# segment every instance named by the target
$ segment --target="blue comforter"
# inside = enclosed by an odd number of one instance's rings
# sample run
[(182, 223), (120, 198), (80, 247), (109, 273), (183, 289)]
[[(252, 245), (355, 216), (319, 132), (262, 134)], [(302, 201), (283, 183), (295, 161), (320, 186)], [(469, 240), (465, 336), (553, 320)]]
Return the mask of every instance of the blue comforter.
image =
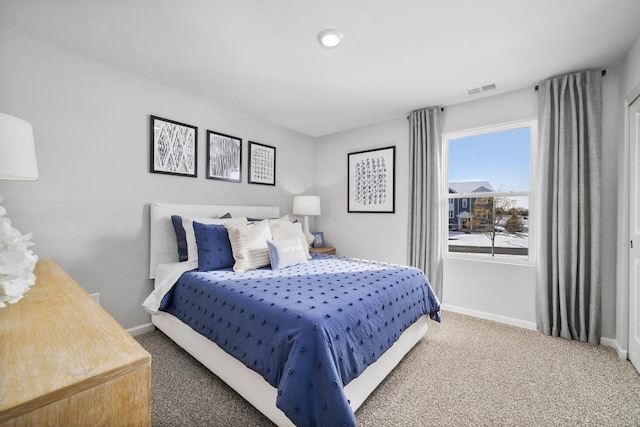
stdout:
[(278, 392), (276, 404), (297, 426), (355, 426), (355, 418), (342, 387), (358, 376), (396, 341), (403, 331), (424, 314), (440, 322), (439, 302), (422, 272), (418, 269), (387, 264), (314, 254), (310, 262), (282, 270), (261, 269), (242, 273), (225, 270), (206, 272), (191, 271), (184, 273), (162, 301), (161, 310), (171, 313), (264, 377)]

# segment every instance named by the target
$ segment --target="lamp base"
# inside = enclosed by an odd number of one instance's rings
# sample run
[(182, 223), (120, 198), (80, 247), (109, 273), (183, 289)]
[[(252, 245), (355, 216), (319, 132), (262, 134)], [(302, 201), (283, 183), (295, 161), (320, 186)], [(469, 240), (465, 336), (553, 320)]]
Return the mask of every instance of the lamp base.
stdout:
[[(6, 307), (6, 303), (12, 304), (18, 302), (34, 283), (36, 279), (33, 271), (38, 258), (28, 247), (32, 246), (31, 238), (31, 234), (23, 235), (16, 229), (11, 226), (11, 221), (6, 215), (6, 210), (0, 205), (0, 240), (5, 246), (2, 251), (5, 263), (4, 268), (9, 274), (0, 274), (0, 308)], [(0, 196), (0, 203), (4, 199)]]
[(308, 243), (310, 245), (312, 244), (314, 240), (314, 236), (310, 233), (309, 229), (308, 220), (308, 216), (304, 216), (303, 223), (303, 233), (304, 233)]

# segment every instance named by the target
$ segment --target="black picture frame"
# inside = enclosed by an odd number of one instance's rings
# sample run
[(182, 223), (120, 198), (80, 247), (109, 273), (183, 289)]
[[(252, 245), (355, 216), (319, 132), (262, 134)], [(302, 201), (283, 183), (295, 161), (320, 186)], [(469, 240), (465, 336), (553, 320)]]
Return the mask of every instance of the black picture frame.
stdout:
[(248, 183), (275, 186), (276, 184), (276, 148), (272, 146), (267, 145), (251, 141), (249, 141), (248, 168)]
[(242, 139), (237, 137), (209, 130), (207, 130), (207, 157), (206, 178), (208, 179), (239, 183), (242, 181)]
[(381, 148), (356, 152), (348, 154), (348, 213), (395, 213), (395, 146)]
[(150, 115), (150, 173), (156, 173), (192, 177), (197, 177), (197, 149), (198, 127), (153, 115)]
[(325, 247), (324, 237), (323, 232), (314, 232), (310, 233), (314, 236), (314, 239), (312, 243), (312, 247), (317, 248), (321, 248)]

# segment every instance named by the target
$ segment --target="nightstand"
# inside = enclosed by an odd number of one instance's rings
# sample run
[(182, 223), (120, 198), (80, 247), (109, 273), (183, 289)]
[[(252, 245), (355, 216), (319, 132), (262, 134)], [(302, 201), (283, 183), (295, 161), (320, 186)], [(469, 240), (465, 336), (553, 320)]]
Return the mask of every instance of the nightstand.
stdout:
[(336, 255), (336, 248), (331, 246), (327, 246), (319, 248), (310, 247), (310, 251), (316, 253), (320, 253), (330, 255)]

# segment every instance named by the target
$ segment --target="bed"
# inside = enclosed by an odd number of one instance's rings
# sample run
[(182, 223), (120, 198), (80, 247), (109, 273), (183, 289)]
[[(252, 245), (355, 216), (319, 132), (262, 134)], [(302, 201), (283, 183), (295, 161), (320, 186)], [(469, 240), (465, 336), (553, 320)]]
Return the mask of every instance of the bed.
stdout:
[(152, 323), (230, 386), (274, 423), (280, 426), (303, 425), (355, 425), (355, 411), (427, 331), (429, 317), (439, 321), (439, 304), (423, 274), (418, 270), (395, 265), (317, 254), (308, 263), (278, 271), (265, 268), (239, 273), (227, 269), (211, 272), (199, 272), (195, 261), (178, 262), (175, 233), (171, 224), (171, 216), (216, 217), (229, 212), (232, 217), (279, 218), (278, 207), (152, 204), (150, 208), (151, 224), (150, 278), (155, 279), (155, 289), (144, 304), (152, 314)]

